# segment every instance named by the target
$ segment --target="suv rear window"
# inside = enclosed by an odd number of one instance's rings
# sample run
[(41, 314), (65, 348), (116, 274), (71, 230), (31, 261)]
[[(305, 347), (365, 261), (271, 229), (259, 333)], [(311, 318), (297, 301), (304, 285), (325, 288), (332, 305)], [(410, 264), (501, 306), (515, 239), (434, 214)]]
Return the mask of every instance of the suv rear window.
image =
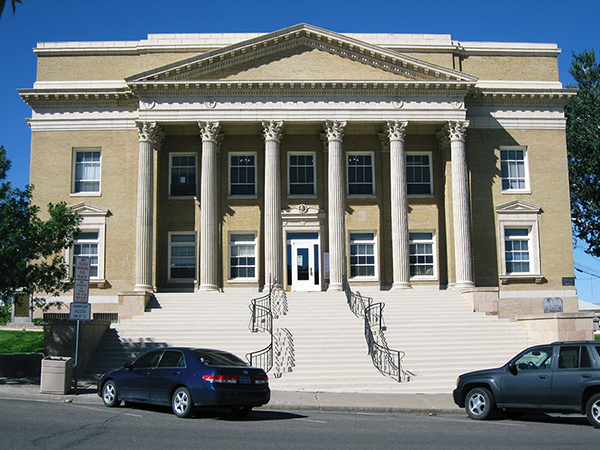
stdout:
[(591, 368), (592, 366), (591, 360), (587, 348), (579, 346), (561, 346), (559, 354), (559, 369)]

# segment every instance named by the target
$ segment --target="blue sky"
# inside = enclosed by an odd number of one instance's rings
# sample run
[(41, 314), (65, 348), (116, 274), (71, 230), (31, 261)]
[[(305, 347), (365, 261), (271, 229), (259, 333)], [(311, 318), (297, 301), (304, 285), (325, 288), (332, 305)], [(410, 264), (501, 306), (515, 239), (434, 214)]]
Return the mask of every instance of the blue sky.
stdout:
[[(600, 4), (597, 0), (572, 0), (568, 2), (553, 0), (459, 0), (381, 1), (331, 0), (327, 1), (303, 0), (260, 1), (244, 0), (197, 1), (191, 0), (23, 0), (14, 16), (8, 4), (0, 21), (0, 144), (5, 147), (13, 166), (7, 177), (15, 187), (24, 187), (29, 180), (30, 131), (25, 121), (31, 114), (30, 108), (18, 97), (16, 89), (32, 87), (35, 80), (36, 58), (32, 51), (38, 42), (140, 40), (153, 33), (248, 32), (270, 32), (300, 23), (306, 23), (338, 32), (371, 33), (407, 33), (450, 34), (454, 40), (516, 42), (557, 43), (562, 50), (559, 60), (561, 81), (565, 84), (573, 81), (568, 73), (572, 53), (589, 48), (600, 50), (600, 29), (598, 23)], [(600, 278), (576, 272), (578, 293), (581, 300), (600, 302)], [(575, 249), (576, 263), (600, 273), (600, 261), (584, 254), (583, 250)]]

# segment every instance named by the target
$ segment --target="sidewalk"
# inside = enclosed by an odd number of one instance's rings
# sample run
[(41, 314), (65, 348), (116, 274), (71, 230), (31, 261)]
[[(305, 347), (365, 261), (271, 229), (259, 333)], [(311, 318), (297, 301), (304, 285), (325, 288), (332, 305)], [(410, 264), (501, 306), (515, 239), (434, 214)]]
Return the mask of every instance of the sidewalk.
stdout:
[[(391, 412), (410, 412), (428, 414), (441, 412), (450, 413), (464, 413), (453, 402), (451, 394), (386, 394), (313, 392), (290, 391), (272, 391), (271, 401), (263, 409), (286, 410), (334, 411)], [(23, 378), (17, 379), (0, 377), (0, 399), (14, 399), (51, 402), (66, 402), (96, 404), (102, 404), (102, 400), (97, 394), (96, 386), (94, 380), (79, 380), (77, 393), (73, 392), (64, 395), (60, 394), (49, 394), (40, 392), (39, 378)]]

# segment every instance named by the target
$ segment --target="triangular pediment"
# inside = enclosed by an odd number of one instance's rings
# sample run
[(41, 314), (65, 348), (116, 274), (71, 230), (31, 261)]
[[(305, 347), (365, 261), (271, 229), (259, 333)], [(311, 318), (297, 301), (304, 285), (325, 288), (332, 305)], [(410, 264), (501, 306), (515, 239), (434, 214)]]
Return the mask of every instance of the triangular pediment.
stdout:
[(515, 200), (505, 204), (497, 206), (496, 209), (497, 213), (541, 213), (541, 207), (537, 205), (526, 202), (519, 200)]
[(108, 216), (108, 210), (102, 207), (93, 205), (84, 202), (76, 205), (71, 206), (71, 210), (72, 210), (83, 216)]
[(430, 63), (387, 49), (336, 33), (305, 24), (301, 24), (286, 29), (263, 35), (130, 77), (126, 81), (133, 87), (149, 83), (167, 83), (173, 85), (205, 81), (222, 82), (318, 81), (397, 82), (407, 81), (439, 84), (474, 83), (477, 79), (464, 73)]

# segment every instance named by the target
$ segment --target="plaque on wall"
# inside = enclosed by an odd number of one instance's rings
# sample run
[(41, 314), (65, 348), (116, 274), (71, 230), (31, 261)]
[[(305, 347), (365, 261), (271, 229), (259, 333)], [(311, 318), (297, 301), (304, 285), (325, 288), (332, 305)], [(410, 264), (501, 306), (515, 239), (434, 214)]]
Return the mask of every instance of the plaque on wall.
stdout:
[(575, 286), (575, 277), (562, 277), (562, 285), (565, 286)]
[(561, 298), (560, 298), (554, 297), (556, 298), (545, 298), (543, 301), (543, 312), (546, 313), (558, 313), (563, 312), (563, 302)]

